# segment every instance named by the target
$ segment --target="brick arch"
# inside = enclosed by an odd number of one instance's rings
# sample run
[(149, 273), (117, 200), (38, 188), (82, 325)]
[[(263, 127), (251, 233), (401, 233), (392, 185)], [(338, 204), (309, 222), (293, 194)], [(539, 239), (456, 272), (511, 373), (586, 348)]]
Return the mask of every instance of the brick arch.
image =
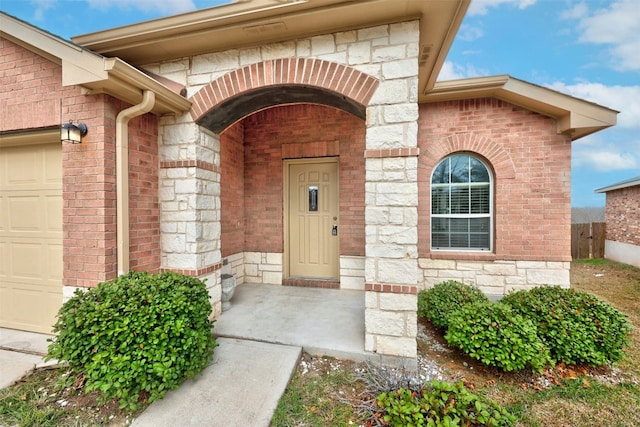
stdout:
[(432, 170), (438, 162), (448, 155), (457, 152), (469, 152), (476, 153), (486, 158), (494, 170), (497, 179), (514, 179), (516, 176), (515, 165), (510, 155), (500, 144), (493, 142), (489, 138), (472, 133), (460, 134), (452, 135), (430, 144), (425, 153), (424, 157), (426, 161), (425, 165), (427, 169)]
[(214, 80), (202, 88), (189, 99), (192, 103), (191, 115), (195, 122), (216, 131), (222, 130), (242, 116), (268, 106), (290, 103), (315, 102), (340, 108), (364, 118), (364, 112), (379, 83), (378, 79), (346, 65), (319, 59), (303, 58), (283, 58), (251, 64), (228, 73)]

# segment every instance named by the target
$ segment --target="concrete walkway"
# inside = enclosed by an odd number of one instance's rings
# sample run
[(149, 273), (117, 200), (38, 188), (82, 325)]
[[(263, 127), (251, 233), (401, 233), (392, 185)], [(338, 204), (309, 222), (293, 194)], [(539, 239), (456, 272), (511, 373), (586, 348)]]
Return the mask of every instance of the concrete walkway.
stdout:
[[(178, 390), (171, 391), (161, 400), (155, 402), (132, 423), (135, 427), (158, 426), (269, 426), (275, 408), (297, 366), (303, 349), (313, 355), (325, 355), (361, 360), (367, 359), (364, 350), (364, 292), (354, 291), (243, 284), (236, 289), (232, 307), (217, 319), (214, 329), (219, 345), (215, 350), (213, 361), (197, 379), (185, 381)], [(42, 356), (46, 354), (49, 336), (0, 328), (0, 388), (10, 385), (36, 366), (42, 364)]]
[(232, 307), (218, 318), (214, 327), (214, 332), (217, 336), (228, 337), (304, 347), (304, 351), (312, 355), (322, 355), (361, 361), (372, 357), (364, 352), (365, 322), (365, 294), (361, 291), (291, 287), (274, 285), (258, 285), (246, 283), (238, 286), (232, 299)]
[(48, 342), (46, 340), (52, 336), (48, 335), (33, 333), (0, 328), (0, 388), (5, 388), (21, 378), (28, 372), (36, 367), (48, 365), (57, 363), (54, 361), (44, 363), (43, 358), (47, 352)]
[(250, 341), (224, 338), (218, 338), (220, 346), (216, 348), (213, 363), (204, 370), (202, 375), (193, 380), (186, 380), (178, 390), (169, 392), (162, 400), (155, 402), (139, 417), (131, 425), (137, 427), (210, 426), (269, 426), (271, 419), (281, 397), (284, 392), (301, 356), (301, 348)]

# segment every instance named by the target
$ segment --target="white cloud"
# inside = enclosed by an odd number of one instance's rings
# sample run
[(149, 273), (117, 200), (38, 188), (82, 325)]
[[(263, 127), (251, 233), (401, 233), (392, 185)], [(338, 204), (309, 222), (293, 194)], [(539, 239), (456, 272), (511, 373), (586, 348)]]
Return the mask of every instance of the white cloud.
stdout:
[(468, 64), (464, 66), (454, 63), (450, 61), (445, 61), (437, 79), (439, 81), (455, 80), (459, 79), (482, 76), (486, 75), (487, 73), (481, 70), (479, 70), (472, 65)]
[(173, 14), (185, 12), (193, 10), (196, 8), (192, 0), (107, 0), (86, 0), (90, 7), (102, 10), (113, 8), (126, 10), (137, 9), (144, 12), (150, 12), (155, 11), (161, 14)]
[(506, 4), (518, 7), (520, 9), (524, 9), (534, 4), (535, 4), (536, 0), (473, 0), (470, 5), (468, 10), (468, 14), (472, 16), (475, 15), (483, 15), (487, 14), (489, 8), (496, 7)]
[(608, 86), (598, 83), (592, 83), (586, 82), (569, 85), (559, 82), (548, 85), (548, 86), (558, 91), (602, 105), (619, 111), (617, 127), (622, 128), (640, 130), (640, 86)]
[(465, 24), (463, 24), (458, 32), (457, 37), (461, 40), (467, 42), (471, 42), (476, 40), (484, 36), (484, 31), (481, 27), (477, 26), (472, 26)]
[(610, 45), (610, 53), (613, 59), (612, 68), (616, 68), (624, 71), (629, 70), (640, 70), (640, 27), (640, 5), (637, 0), (619, 0), (613, 2), (606, 8), (589, 11), (585, 3), (576, 6), (566, 11), (561, 15), (566, 19), (578, 19), (579, 41), (583, 43)]
[(582, 144), (581, 140), (573, 143), (572, 151), (573, 165), (577, 167), (584, 167), (592, 169), (599, 172), (608, 172), (618, 170), (632, 170), (640, 167), (640, 158), (637, 153), (622, 151), (618, 148), (609, 146), (603, 144), (599, 147), (595, 147), (590, 144)]
[(32, 0), (32, 5), (34, 6), (33, 19), (38, 22), (43, 21), (47, 18), (47, 11), (55, 6), (55, 0)]

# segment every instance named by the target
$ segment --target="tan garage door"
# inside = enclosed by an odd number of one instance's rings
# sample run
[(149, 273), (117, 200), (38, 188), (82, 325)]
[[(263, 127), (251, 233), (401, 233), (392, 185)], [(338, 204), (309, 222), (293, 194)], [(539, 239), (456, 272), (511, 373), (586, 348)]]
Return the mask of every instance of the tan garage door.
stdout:
[(62, 302), (62, 187), (61, 146), (58, 140), (57, 144), (48, 144), (17, 146), (0, 146), (0, 326), (37, 332), (50, 332), (57, 312)]

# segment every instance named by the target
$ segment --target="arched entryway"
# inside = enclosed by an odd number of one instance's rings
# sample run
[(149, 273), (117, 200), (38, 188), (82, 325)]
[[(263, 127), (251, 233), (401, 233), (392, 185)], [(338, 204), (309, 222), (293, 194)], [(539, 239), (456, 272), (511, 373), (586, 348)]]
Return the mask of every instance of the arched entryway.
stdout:
[[(364, 225), (365, 127), (366, 105), (378, 84), (376, 79), (352, 68), (320, 60), (283, 59), (253, 64), (216, 79), (194, 95), (192, 115), (197, 123), (220, 137), (221, 235), (221, 252), (223, 257), (244, 264), (243, 281), (325, 287), (341, 287), (340, 265), (356, 259), (364, 265)], [(364, 289), (364, 270), (358, 278), (348, 277), (342, 282), (345, 287)]]

